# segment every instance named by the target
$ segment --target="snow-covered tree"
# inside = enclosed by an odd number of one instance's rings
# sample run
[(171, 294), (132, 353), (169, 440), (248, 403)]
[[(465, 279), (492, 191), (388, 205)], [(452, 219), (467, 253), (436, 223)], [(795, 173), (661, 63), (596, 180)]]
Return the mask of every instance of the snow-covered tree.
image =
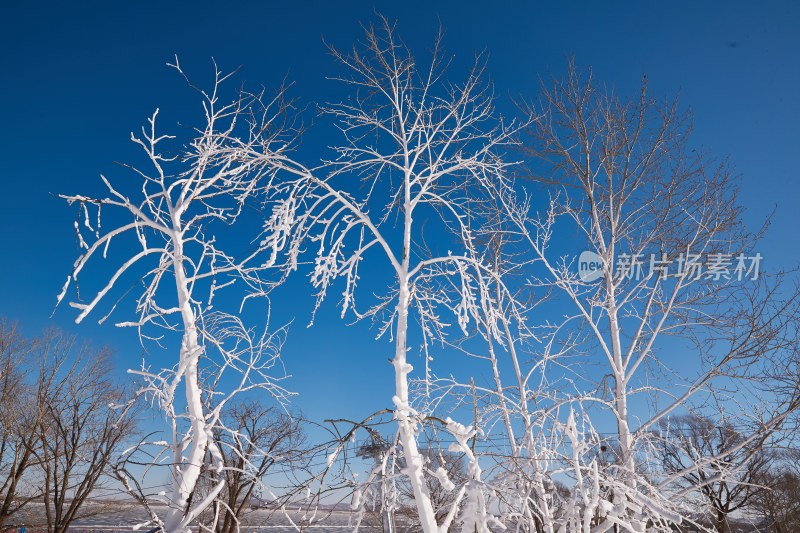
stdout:
[[(492, 304), (475, 316), (475, 331), (488, 341), (484, 349), (471, 343), (469, 352), (489, 365), (491, 382), (477, 387), (454, 378), (437, 379), (431, 386), (440, 410), (449, 396), (474, 394), (482, 406), (475, 420), (491, 447), (485, 472), (498, 496), (503, 520), (525, 531), (547, 532), (632, 531), (667, 531), (690, 514), (685, 506), (688, 491), (682, 482), (704, 465), (720, 463), (723, 452), (708, 454), (682, 471), (664, 472), (660, 451), (669, 437), (657, 431), (673, 416), (712, 401), (752, 429), (736, 444), (745, 452), (738, 464), (730, 464), (710, 481), (734, 484), (753, 456), (748, 452), (779, 428), (799, 402), (794, 378), (780, 379), (779, 374), (794, 376), (798, 301), (782, 276), (766, 276), (753, 247), (759, 236), (744, 231), (734, 180), (726, 164), (715, 163), (688, 145), (689, 117), (678, 114), (675, 102), (662, 103), (648, 96), (645, 85), (639, 97), (625, 101), (602, 91), (570, 64), (568, 75), (543, 88), (536, 105), (521, 105), (528, 119), (523, 150), (530, 158), (511, 195), (506, 184), (493, 196), (494, 221), (475, 234), (492, 245), (494, 275), (474, 278), (481, 291), (494, 294)], [(531, 182), (538, 186), (536, 198), (525, 192)], [(501, 335), (487, 335), (495, 327)]]
[[(481, 292), (475, 276), (493, 277), (494, 271), (483, 255), (482, 243), (473, 238), (473, 228), (480, 225), (484, 213), (481, 205), (491, 198), (487, 193), (502, 190), (507, 163), (500, 157), (515, 130), (495, 115), (491, 85), (484, 80), (484, 58), (479, 57), (464, 80), (452, 84), (444, 76), (449, 60), (442, 55), (438, 39), (429, 64), (422, 68), (397, 37), (393, 26), (383, 18), (379, 28), (367, 27), (365, 41), (346, 54), (332, 47), (330, 51), (345, 71), (339, 79), (354, 90), (347, 101), (323, 106), (324, 115), (334, 118), (344, 140), (335, 147), (336, 155), (323, 169), (298, 181), (283, 210), (294, 226), (290, 251), (295, 260), (312, 245), (316, 253), (311, 277), (319, 306), (337, 279), (342, 281), (341, 315), (378, 322), (379, 336), (392, 335), (395, 347), (391, 362), (395, 378), (393, 402), (405, 475), (412, 490), (422, 529), (427, 533), (445, 531), (457, 519), (470, 532), (476, 524), (482, 532), (491, 516), (481, 494), (480, 470), (474, 457), (468, 469), (472, 477), (458, 496), (469, 501), (461, 518), (451, 513), (438, 523), (425, 479), (429, 474), (416, 436), (426, 414), (412, 408), (408, 382), (414, 370), (408, 359), (410, 334), (421, 341), (425, 370), (416, 375), (428, 378), (433, 357), (428, 350), (431, 340), (445, 338), (450, 314), (464, 331), (485, 306), (490, 306), (493, 295)], [(474, 435), (475, 428), (450, 421), (445, 428), (461, 444)], [(366, 284), (378, 297), (360, 309), (359, 286)], [(362, 264), (369, 264), (369, 282), (361, 279)], [(414, 313), (420, 326), (415, 330), (409, 323)], [(499, 334), (492, 325), (490, 334)]]
[[(268, 198), (281, 171), (299, 172), (287, 155), (297, 136), (286, 116), (282, 89), (274, 96), (241, 92), (228, 103), (222, 97), (223, 84), (229, 77), (215, 68), (215, 79), (210, 93), (193, 86), (202, 103), (204, 119), (200, 126), (185, 129), (181, 137), (158, 132), (156, 110), (139, 136), (132, 134), (130, 139), (144, 150), (149, 168), (127, 165), (133, 175), (119, 186), (102, 176), (107, 191), (105, 196), (63, 195), (64, 199), (79, 209), (74, 229), (82, 252), (57, 301), (61, 302), (74, 285), (77, 298), (69, 304), (79, 311), (78, 324), (110, 298), (119, 298), (98, 321), (102, 323), (128, 296), (135, 301), (134, 318), (118, 322), (116, 326), (137, 328), (149, 351), (140, 370), (133, 371), (143, 383), (140, 394), (162, 411), (168, 424), (168, 439), (143, 443), (129, 453), (143, 453), (151, 467), (131, 474), (125, 466), (143, 459), (130, 459), (119, 464), (118, 477), (149, 510), (152, 522), (166, 532), (189, 532), (189, 526), (224, 488), (226, 465), (214, 435), (226, 430), (220, 413), (236, 394), (259, 388), (283, 399), (287, 394), (272, 371), (278, 356), (284, 332), (259, 334), (236, 317), (248, 298), (266, 295), (275, 282), (263, 273), (275, 264), (279, 244), (273, 241), (254, 247), (240, 224), (234, 234), (229, 228)], [(157, 467), (166, 457), (169, 485), (162, 493), (147, 493), (141, 477)], [(213, 487), (202, 499), (191, 499), (208, 454), (212, 467)], [(94, 289), (87, 302), (77, 291), (79, 278), (90, 285), (104, 277), (106, 281)], [(152, 509), (151, 503), (166, 503), (169, 509), (163, 522)], [(98, 269), (89, 276), (81, 274), (93, 264)], [(177, 59), (172, 66), (183, 75)], [(116, 263), (105, 271), (102, 263)]]
[[(758, 385), (766, 362), (794, 349), (798, 313), (796, 296), (780, 289), (780, 278), (766, 278), (755, 245), (759, 235), (744, 231), (735, 180), (726, 162), (715, 162), (689, 145), (690, 115), (678, 112), (677, 102), (662, 102), (648, 95), (645, 82), (638, 97), (625, 100), (598, 88), (589, 75), (570, 65), (566, 76), (543, 88), (536, 103), (521, 106), (529, 120), (523, 147), (529, 159), (526, 178), (550, 193), (550, 204), (534, 214), (525, 200), (502, 206), (515, 239), (508, 254), (523, 265), (533, 293), (529, 300), (540, 304), (528, 320), (535, 337), (533, 366), (521, 370), (513, 349), (521, 341), (507, 340), (516, 378), (513, 389), (496, 386), (494, 399), (506, 397), (510, 410), (524, 421), (522, 439), (510, 438), (512, 450), (524, 444), (529, 458), (511, 475), (531, 480), (509, 484), (530, 492), (518, 495), (517, 517), (538, 517), (526, 527), (545, 531), (668, 530), (679, 517), (670, 492), (682, 474), (661, 475), (654, 468), (653, 429), (669, 416), (709, 399), (726, 403), (725, 386), (748, 387), (756, 400), (746, 407), (729, 402), (730, 407), (759, 420), (743, 446), (774, 430), (797, 405), (796, 396), (770, 405), (767, 387)], [(561, 507), (562, 518), (552, 515), (553, 493), (542, 484), (560, 471), (572, 477), (569, 500)], [(613, 435), (601, 437), (598, 420), (604, 415), (614, 417)], [(615, 451), (601, 463), (597, 450)], [(575, 248), (561, 235), (577, 235)]]

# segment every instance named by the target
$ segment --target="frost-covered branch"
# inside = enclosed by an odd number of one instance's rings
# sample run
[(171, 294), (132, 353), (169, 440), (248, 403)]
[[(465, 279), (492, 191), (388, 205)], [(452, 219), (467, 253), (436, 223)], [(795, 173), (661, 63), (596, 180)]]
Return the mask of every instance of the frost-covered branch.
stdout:
[[(290, 105), (281, 89), (273, 96), (241, 92), (227, 104), (222, 100), (223, 84), (232, 74), (224, 74), (215, 66), (215, 81), (211, 92), (192, 86), (200, 96), (205, 121), (190, 130), (190, 138), (185, 142), (159, 132), (157, 110), (140, 133), (130, 137), (144, 151), (151, 169), (125, 165), (140, 179), (141, 190), (124, 191), (103, 177), (108, 197), (61, 195), (69, 204), (79, 207), (74, 229), (82, 251), (58, 299), (59, 304), (75, 285), (77, 298), (69, 304), (80, 310), (77, 323), (96, 310), (114, 293), (120, 298), (99, 321), (103, 322), (128, 296), (135, 301), (135, 319), (117, 322), (118, 327), (137, 327), (141, 340), (156, 339), (158, 346), (173, 347), (175, 355), (163, 362), (152, 360), (135, 373), (143, 383), (140, 395), (162, 411), (172, 437), (165, 443), (143, 443), (120, 463), (119, 479), (149, 509), (153, 523), (168, 533), (188, 531), (189, 525), (224, 491), (224, 456), (214, 436), (222, 427), (221, 414), (235, 396), (258, 388), (283, 401), (288, 395), (276, 369), (283, 331), (258, 335), (233, 314), (215, 310), (220, 303), (227, 307), (233, 297), (237, 312), (248, 298), (264, 297), (280, 278), (268, 274), (285, 242), (280, 233), (281, 212), (273, 212), (277, 230), (262, 245), (252, 245), (244, 238), (219, 231), (248, 218), (248, 209), (270, 204), (283, 190), (279, 184), (283, 174), (304, 175), (306, 171), (289, 158), (298, 132), (286, 118)], [(151, 455), (151, 462), (166, 458), (170, 485), (162, 495), (146, 494), (125, 468), (137, 451)], [(194, 498), (206, 458), (210, 457), (215, 484), (203, 498)], [(107, 279), (85, 304), (77, 290), (79, 279)], [(170, 507), (163, 522), (154, 515), (147, 502), (163, 501)], [(83, 271), (92, 265), (98, 270), (89, 276)], [(186, 77), (177, 60), (171, 66)]]

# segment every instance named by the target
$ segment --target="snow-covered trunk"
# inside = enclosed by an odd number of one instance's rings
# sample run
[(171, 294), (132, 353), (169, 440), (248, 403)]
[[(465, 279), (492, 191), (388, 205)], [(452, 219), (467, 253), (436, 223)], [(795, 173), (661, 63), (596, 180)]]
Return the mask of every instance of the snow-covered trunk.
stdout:
[(375, 470), (380, 481), (381, 511), (383, 533), (394, 533), (395, 529), (394, 524), (394, 513), (395, 503), (392, 482), (387, 474), (387, 464), (389, 457), (386, 453), (376, 458), (376, 466)]
[(188, 414), (191, 426), (191, 441), (188, 454), (184, 463), (181, 443), (175, 442), (175, 453), (172, 477), (172, 493), (170, 499), (170, 505), (165, 521), (166, 533), (189, 533), (189, 528), (185, 521), (188, 502), (200, 476), (208, 445), (208, 437), (202, 403), (202, 393), (198, 380), (198, 363), (202, 348), (198, 341), (198, 333), (195, 314), (191, 304), (191, 295), (183, 261), (183, 242), (179, 239), (174, 239), (175, 251), (174, 268), (179, 308), (183, 322), (184, 332), (180, 353), (180, 366), (183, 375)]
[(609, 326), (611, 338), (613, 361), (613, 368), (615, 384), (615, 406), (617, 418), (619, 447), (620, 447), (620, 465), (624, 471), (624, 483), (631, 487), (633, 483), (633, 474), (635, 467), (632, 446), (632, 436), (628, 422), (627, 387), (625, 366), (623, 360), (620, 336), (620, 328), (618, 314), (612, 291), (609, 296), (610, 303), (608, 308)]
[(408, 391), (408, 375), (413, 367), (406, 362), (409, 296), (408, 273), (401, 273), (397, 310), (396, 353), (393, 362), (396, 387), (395, 393), (396, 417), (399, 429), (400, 439), (406, 464), (405, 472), (411, 484), (420, 521), (425, 533), (438, 533), (438, 528), (428, 489), (424, 479), (424, 459), (419, 452), (416, 441), (415, 428), (416, 423), (411, 419)]
[(411, 418), (408, 390), (408, 375), (413, 367), (407, 363), (407, 338), (410, 298), (409, 273), (412, 223), (411, 176), (408, 149), (404, 147), (404, 162), (406, 170), (404, 177), (404, 222), (402, 263), (397, 273), (399, 286), (397, 312), (396, 348), (393, 363), (395, 371), (395, 398), (397, 422), (406, 465), (406, 472), (413, 490), (418, 514), (424, 533), (440, 533), (431, 501), (429, 491), (424, 479), (424, 460), (417, 447), (415, 427), (416, 423)]

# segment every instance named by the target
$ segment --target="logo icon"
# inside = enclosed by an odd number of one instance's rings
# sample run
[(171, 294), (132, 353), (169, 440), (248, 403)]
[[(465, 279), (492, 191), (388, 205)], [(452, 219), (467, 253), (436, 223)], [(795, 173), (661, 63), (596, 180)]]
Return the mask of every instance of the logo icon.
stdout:
[(584, 282), (592, 282), (603, 277), (604, 275), (604, 262), (602, 257), (595, 253), (590, 251), (583, 251), (579, 257), (578, 264), (578, 270), (579, 278)]

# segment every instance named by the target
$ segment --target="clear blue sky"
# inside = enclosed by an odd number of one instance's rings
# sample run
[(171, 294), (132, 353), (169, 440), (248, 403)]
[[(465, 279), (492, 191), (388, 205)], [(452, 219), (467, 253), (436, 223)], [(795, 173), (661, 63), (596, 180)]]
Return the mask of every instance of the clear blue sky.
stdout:
[[(645, 72), (654, 94), (673, 95), (680, 90), (682, 104), (695, 112), (695, 141), (720, 157), (730, 155), (741, 176), (748, 221), (755, 226), (777, 205), (773, 227), (761, 250), (767, 268), (792, 267), (799, 262), (800, 182), (796, 157), (800, 150), (800, 5), (792, 2), (322, 2), (142, 2), (6, 2), (0, 10), (0, 34), (2, 61), (0, 164), (0, 314), (19, 321), (31, 335), (52, 324), (116, 348), (121, 366), (137, 366), (141, 352), (134, 333), (91, 322), (75, 327), (73, 310), (65, 306), (49, 319), (56, 297), (77, 254), (72, 229), (74, 211), (49, 193), (101, 193), (100, 172), (115, 180), (131, 177), (112, 161), (129, 161), (139, 154), (128, 138), (158, 106), (176, 116), (192, 116), (196, 104), (180, 79), (164, 65), (177, 53), (189, 72), (199, 79), (209, 75), (212, 55), (225, 71), (243, 65), (241, 76), (252, 86), (276, 87), (285, 76), (296, 82), (293, 93), (307, 103), (333, 98), (340, 89), (324, 77), (336, 72), (321, 38), (344, 48), (360, 36), (359, 21), (370, 22), (375, 9), (398, 22), (399, 35), (421, 55), (432, 40), (440, 20), (447, 30), (445, 45), (460, 60), (483, 48), (490, 53), (489, 69), (505, 112), (512, 112), (508, 96), (535, 96), (538, 76), (561, 72), (570, 53), (580, 65), (592, 65), (596, 78), (629, 95)], [(297, 318), (285, 346), (284, 363), (295, 377), (287, 386), (301, 394), (296, 403), (311, 417), (364, 416), (390, 404), (392, 376), (385, 359), (392, 353), (389, 344), (372, 342), (364, 327), (342, 328), (330, 301), (315, 331), (304, 330), (313, 303), (310, 296), (286, 294), (274, 304)]]

